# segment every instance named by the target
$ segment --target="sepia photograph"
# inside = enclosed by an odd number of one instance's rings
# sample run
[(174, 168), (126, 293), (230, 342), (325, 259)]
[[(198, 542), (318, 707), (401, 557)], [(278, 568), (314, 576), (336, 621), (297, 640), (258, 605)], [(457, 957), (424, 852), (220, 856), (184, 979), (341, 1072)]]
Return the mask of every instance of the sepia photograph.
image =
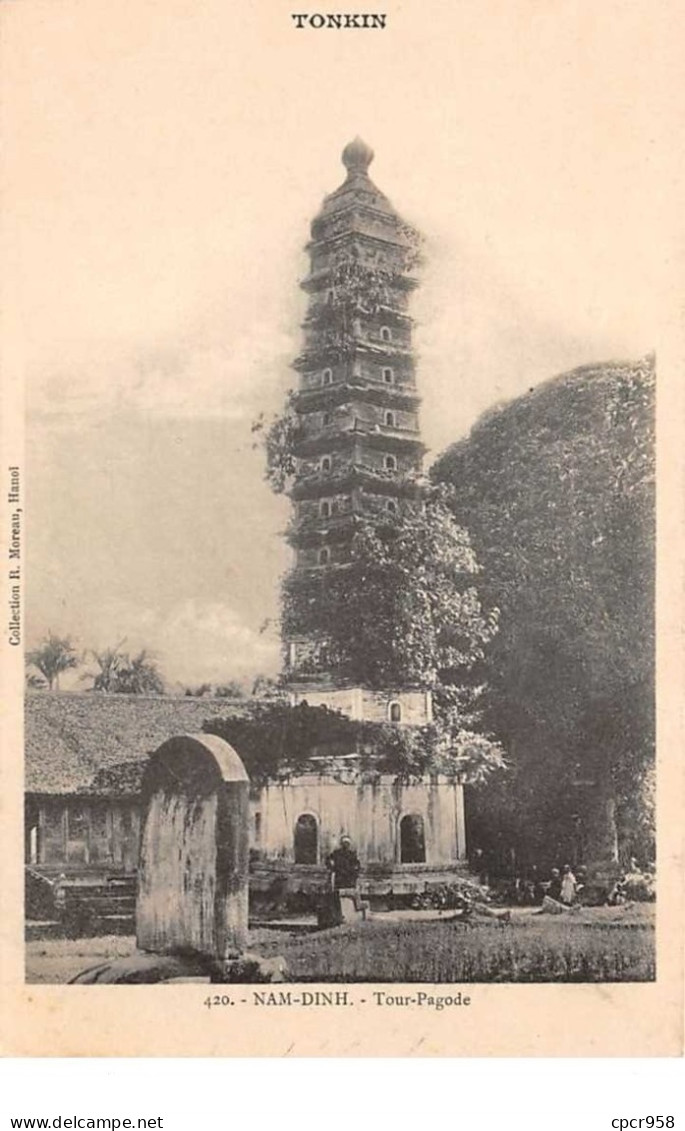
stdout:
[(370, 15), (291, 14), (264, 0), (243, 13), (239, 30), (222, 4), (27, 2), (4, 14), (10, 54), (8, 219), (15, 241), (24, 449), (5, 463), (6, 663), (23, 698), (23, 728), (15, 734), (23, 840), (23, 992), (60, 987), (60, 1000), (158, 985), (212, 1010), (316, 1007), (467, 1015), (479, 987), (656, 988), (664, 974), (655, 934), (665, 888), (657, 846), (656, 391), (660, 369), (662, 217), (645, 218), (657, 97), (648, 95), (660, 21), (606, 4), (590, 20), (584, 6), (492, 3), (490, 23), (471, 3), (427, 21), (413, 4)]

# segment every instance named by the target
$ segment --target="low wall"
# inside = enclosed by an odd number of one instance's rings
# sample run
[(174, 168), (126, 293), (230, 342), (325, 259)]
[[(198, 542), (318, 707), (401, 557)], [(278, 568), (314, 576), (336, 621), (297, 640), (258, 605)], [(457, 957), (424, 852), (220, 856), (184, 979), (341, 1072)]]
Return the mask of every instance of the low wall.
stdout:
[[(250, 914), (258, 916), (276, 912), (310, 912), (315, 910), (322, 895), (330, 889), (330, 874), (324, 866), (291, 865), (281, 862), (253, 861), (250, 868)], [(467, 863), (463, 861), (450, 866), (410, 865), (370, 865), (362, 870), (359, 879), (359, 887), (362, 895), (374, 904), (422, 893), (429, 887), (471, 877)]]

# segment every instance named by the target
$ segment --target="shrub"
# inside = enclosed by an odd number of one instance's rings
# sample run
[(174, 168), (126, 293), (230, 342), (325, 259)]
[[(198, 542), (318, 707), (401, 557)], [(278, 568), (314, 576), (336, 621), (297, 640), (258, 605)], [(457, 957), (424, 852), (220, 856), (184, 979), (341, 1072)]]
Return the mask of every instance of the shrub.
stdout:
[(656, 900), (656, 878), (653, 874), (645, 873), (629, 873), (625, 878), (623, 882), (623, 888), (626, 899), (641, 902), (652, 902)]
[(424, 892), (418, 893), (412, 897), (411, 906), (417, 909), (460, 910), (472, 906), (474, 902), (489, 902), (490, 898), (489, 889), (466, 879), (443, 884), (428, 886)]

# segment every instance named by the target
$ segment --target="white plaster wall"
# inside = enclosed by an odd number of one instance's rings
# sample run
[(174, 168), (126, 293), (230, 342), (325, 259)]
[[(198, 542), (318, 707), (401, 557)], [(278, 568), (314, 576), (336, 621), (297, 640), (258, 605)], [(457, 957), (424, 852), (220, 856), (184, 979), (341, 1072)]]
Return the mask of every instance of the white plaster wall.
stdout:
[(431, 700), (430, 692), (418, 690), (412, 691), (385, 691), (379, 692), (362, 689), (362, 717), (366, 720), (374, 722), (389, 722), (389, 704), (394, 701), (400, 702), (402, 710), (401, 724), (419, 726), (425, 725), (432, 720)]
[(420, 783), (405, 785), (390, 777), (384, 777), (373, 783), (339, 781), (327, 776), (306, 775), (283, 783), (269, 783), (252, 802), (252, 828), (255, 829), (255, 813), (259, 812), (260, 842), (254, 845), (262, 851), (266, 858), (294, 862), (294, 831), (298, 817), (306, 812), (316, 818), (319, 829), (319, 859), (322, 863), (330, 851), (337, 846), (343, 833), (350, 836), (363, 864), (376, 863), (392, 865), (399, 862), (399, 822), (407, 813), (419, 814), (423, 817), (426, 846), (426, 864), (443, 865), (457, 862), (465, 856), (462, 787), (445, 779), (427, 779)]
[(386, 690), (377, 692), (362, 688), (304, 688), (291, 690), (291, 704), (295, 705), (305, 700), (311, 706), (326, 706), (342, 712), (352, 718), (375, 722), (389, 722), (389, 704), (395, 700), (401, 704), (403, 725), (423, 726), (432, 721), (432, 707), (430, 691), (398, 691)]

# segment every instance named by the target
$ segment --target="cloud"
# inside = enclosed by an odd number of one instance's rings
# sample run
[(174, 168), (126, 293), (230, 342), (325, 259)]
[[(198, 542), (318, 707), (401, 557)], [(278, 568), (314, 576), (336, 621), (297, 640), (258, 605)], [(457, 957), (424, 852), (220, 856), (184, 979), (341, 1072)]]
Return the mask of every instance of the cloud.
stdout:
[(92, 350), (68, 358), (63, 355), (58, 366), (43, 367), (32, 375), (27, 388), (28, 409), (33, 419), (44, 426), (75, 427), (90, 419), (105, 420), (118, 412), (135, 413), (149, 419), (243, 419), (252, 416), (269, 387), (282, 383), (290, 360), (296, 351), (296, 337), (275, 330), (266, 339), (248, 327), (229, 344), (214, 341), (178, 342), (159, 348), (152, 347), (127, 355), (117, 348)]
[[(223, 683), (233, 680), (250, 684), (258, 674), (273, 676), (279, 673), (281, 659), (280, 644), (276, 627), (271, 625), (263, 632), (248, 623), (236, 609), (225, 603), (187, 599), (173, 606), (165, 612), (148, 607), (141, 608), (118, 598), (111, 598), (86, 614), (81, 623), (56, 611), (50, 626), (58, 634), (70, 636), (79, 649), (86, 649), (83, 666), (71, 673), (66, 673), (61, 682), (64, 689), (81, 689), (89, 684), (83, 675), (96, 669), (89, 650), (99, 651), (116, 646), (133, 655), (144, 648), (157, 665), (169, 689), (206, 682)], [(28, 646), (38, 645), (43, 634), (36, 626), (29, 634)]]
[(245, 623), (238, 612), (228, 605), (220, 603), (202, 603), (189, 599), (178, 605), (163, 620), (155, 613), (150, 615), (149, 627), (145, 626), (146, 636), (159, 658), (160, 665), (168, 682), (178, 681), (184, 683), (221, 682), (231, 679), (251, 678), (260, 673), (275, 675), (280, 667), (280, 645), (274, 630), (261, 633)]

